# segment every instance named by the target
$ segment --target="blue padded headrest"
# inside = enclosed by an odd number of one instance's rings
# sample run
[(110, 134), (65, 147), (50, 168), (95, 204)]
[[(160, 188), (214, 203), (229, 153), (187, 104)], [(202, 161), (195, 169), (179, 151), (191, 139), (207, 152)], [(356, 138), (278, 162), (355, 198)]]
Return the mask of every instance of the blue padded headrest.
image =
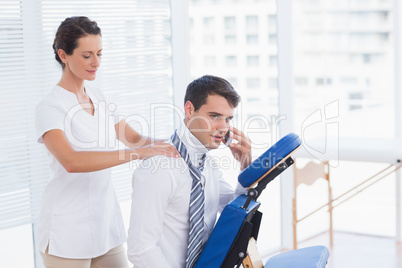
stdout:
[(245, 188), (248, 188), (266, 173), (301, 145), (301, 140), (299, 136), (293, 133), (290, 133), (282, 138), (271, 147), (259, 157), (253, 161), (250, 165), (239, 174), (238, 179), (239, 183)]

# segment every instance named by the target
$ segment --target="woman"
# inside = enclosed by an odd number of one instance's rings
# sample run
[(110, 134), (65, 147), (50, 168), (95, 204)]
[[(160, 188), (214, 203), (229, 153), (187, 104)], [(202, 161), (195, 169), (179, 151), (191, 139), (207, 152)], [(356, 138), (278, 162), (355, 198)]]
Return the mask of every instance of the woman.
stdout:
[[(38, 246), (46, 267), (128, 267), (125, 250), (122, 245), (127, 239), (120, 209), (111, 180), (111, 167), (138, 159), (143, 159), (156, 155), (179, 157), (175, 148), (171, 145), (160, 142), (151, 145), (150, 139), (143, 137), (129, 126), (124, 120), (119, 120), (113, 106), (108, 103), (101, 91), (84, 84), (84, 80), (94, 80), (101, 61), (102, 45), (101, 31), (96, 22), (92, 21), (85, 17), (71, 17), (63, 21), (57, 31), (53, 46), (56, 59), (62, 66), (62, 75), (60, 80), (50, 93), (36, 107), (36, 128), (38, 141), (45, 144), (49, 154), (52, 177), (43, 194), (38, 231)], [(125, 150), (113, 150), (116, 138), (132, 149)]]

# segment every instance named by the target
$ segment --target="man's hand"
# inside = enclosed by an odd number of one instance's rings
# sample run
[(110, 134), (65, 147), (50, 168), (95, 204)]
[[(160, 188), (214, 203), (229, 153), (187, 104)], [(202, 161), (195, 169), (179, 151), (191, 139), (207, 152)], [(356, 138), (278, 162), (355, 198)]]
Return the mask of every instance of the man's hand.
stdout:
[(236, 128), (234, 127), (230, 127), (230, 132), (231, 130), (230, 137), (233, 139), (238, 141), (238, 143), (233, 143), (232, 141), (229, 145), (229, 147), (235, 159), (240, 162), (241, 166), (241, 170), (243, 170), (252, 162), (251, 149), (251, 142), (249, 138), (245, 136), (245, 134)]

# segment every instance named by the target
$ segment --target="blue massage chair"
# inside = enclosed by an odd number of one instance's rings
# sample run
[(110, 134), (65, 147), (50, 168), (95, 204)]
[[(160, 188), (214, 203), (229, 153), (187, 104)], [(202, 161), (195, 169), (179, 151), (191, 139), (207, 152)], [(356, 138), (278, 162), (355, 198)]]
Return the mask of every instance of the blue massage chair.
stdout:
[(260, 224), (262, 217), (262, 213), (258, 211), (260, 204), (257, 199), (266, 186), (271, 181), (294, 163), (293, 159), (289, 156), (301, 145), (301, 140), (296, 134), (290, 133), (281, 139), (241, 172), (238, 178), (239, 183), (247, 189), (247, 195), (240, 195), (226, 206), (223, 210), (194, 268), (215, 268), (219, 267), (226, 268), (236, 268), (243, 264), (243, 268), (254, 268), (258, 267), (271, 268), (325, 268), (329, 255), (329, 250), (324, 246), (318, 246), (308, 247), (290, 251), (273, 256), (264, 265), (259, 263), (255, 265), (245, 259), (249, 260), (249, 244), (250, 240), (257, 241)]

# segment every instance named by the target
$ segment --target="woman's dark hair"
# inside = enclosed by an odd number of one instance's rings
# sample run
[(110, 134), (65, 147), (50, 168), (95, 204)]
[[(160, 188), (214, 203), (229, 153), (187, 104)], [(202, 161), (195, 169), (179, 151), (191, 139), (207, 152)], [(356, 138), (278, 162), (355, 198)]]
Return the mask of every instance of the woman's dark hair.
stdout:
[(214, 76), (209, 75), (205, 75), (190, 83), (187, 88), (185, 96), (184, 103), (190, 101), (194, 106), (195, 111), (198, 111), (202, 105), (206, 104), (208, 95), (218, 95), (224, 97), (229, 103), (235, 109), (240, 101), (240, 97), (231, 84), (226, 80), (222, 78)]
[(61, 60), (58, 55), (58, 50), (63, 49), (67, 55), (72, 55), (74, 50), (78, 45), (78, 39), (85, 36), (90, 35), (101, 35), (101, 30), (95, 21), (91, 21), (89, 18), (82, 16), (76, 16), (67, 18), (61, 23), (56, 33), (53, 45), (53, 49), (55, 54), (55, 58), (61, 65), (64, 69), (65, 65)]

